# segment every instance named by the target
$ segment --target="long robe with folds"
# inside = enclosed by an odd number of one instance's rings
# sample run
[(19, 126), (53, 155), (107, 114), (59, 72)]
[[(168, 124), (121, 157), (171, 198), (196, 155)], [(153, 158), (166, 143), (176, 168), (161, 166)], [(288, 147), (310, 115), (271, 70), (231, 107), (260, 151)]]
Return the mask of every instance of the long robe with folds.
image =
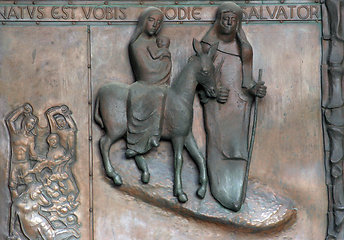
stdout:
[(160, 140), (161, 134), (162, 117), (164, 109), (166, 93), (170, 78), (172, 64), (170, 57), (164, 57), (156, 59), (152, 58), (147, 48), (157, 43), (155, 38), (149, 40), (142, 37), (139, 37), (135, 42), (129, 45), (129, 55), (131, 64), (136, 82), (131, 85), (130, 88), (128, 98), (128, 110), (127, 108), (128, 117), (127, 148), (135, 151), (140, 154), (144, 154), (153, 147), (150, 140), (154, 137)]
[[(243, 88), (243, 64), (239, 52), (233, 52), (227, 49), (227, 45), (220, 42), (217, 52), (215, 67), (221, 60), (223, 63), (217, 86), (230, 89), (228, 99), (224, 104), (220, 103), (215, 99), (209, 99), (208, 103), (204, 105), (205, 125), (207, 137), (207, 164), (210, 183), (210, 188), (213, 196), (225, 207), (234, 210), (239, 210), (243, 201), (245, 189), (245, 176), (248, 157), (250, 117), (252, 104), (254, 98), (249, 94), (247, 88)], [(203, 46), (205, 49), (211, 44), (202, 39)], [(252, 86), (255, 82), (250, 83)]]

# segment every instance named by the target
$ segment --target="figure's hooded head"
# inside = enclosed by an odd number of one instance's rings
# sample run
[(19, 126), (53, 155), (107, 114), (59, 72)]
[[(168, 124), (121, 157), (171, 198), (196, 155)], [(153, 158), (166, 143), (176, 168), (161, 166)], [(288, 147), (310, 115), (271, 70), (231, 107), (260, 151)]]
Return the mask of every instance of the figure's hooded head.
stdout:
[[(252, 65), (253, 53), (251, 44), (248, 41), (244, 32), (242, 28), (242, 22), (243, 12), (241, 8), (236, 4), (231, 2), (227, 2), (220, 5), (217, 10), (215, 23), (213, 25), (201, 41), (211, 45), (219, 41), (218, 51), (226, 51), (222, 46), (222, 44), (229, 40), (228, 36), (235, 34), (234, 37), (237, 41), (240, 49), (239, 54), (243, 64), (243, 80), (242, 87), (246, 88), (252, 85)], [(236, 16), (236, 23), (227, 25), (224, 23), (226, 18)], [(234, 25), (236, 27), (233, 29)]]
[[(153, 35), (157, 35), (159, 32), (162, 26), (163, 18), (163, 14), (161, 10), (155, 7), (147, 7), (141, 14), (139, 18), (138, 24), (133, 35), (130, 40), (130, 44), (134, 43), (144, 31), (145, 31), (149, 32), (147, 33)], [(155, 16), (161, 19), (160, 23), (155, 27), (157, 28), (153, 29), (149, 25), (149, 18)]]
[[(223, 34), (227, 34), (229, 33), (228, 29), (229, 30), (235, 31), (239, 36), (240, 34), (240, 30), (242, 31), (241, 25), (242, 19), (242, 15), (243, 13), (241, 8), (237, 5), (233, 3), (229, 2), (220, 5), (217, 10), (215, 23), (218, 33)], [(227, 21), (230, 22), (229, 20), (229, 16), (235, 16), (236, 20), (235, 24), (231, 25), (227, 25)]]
[(210, 29), (206, 35), (203, 40), (204, 41), (209, 42), (207, 43), (212, 44), (219, 40), (220, 36), (229, 34), (228, 29), (229, 31), (229, 26), (224, 24), (224, 18), (228, 17), (228, 15), (235, 15), (237, 20), (235, 27), (236, 37), (239, 41), (240, 45), (245, 48), (251, 48), (251, 46), (247, 39), (245, 34), (242, 28), (242, 20), (243, 12), (241, 8), (236, 4), (231, 2), (225, 2), (227, 3), (222, 3), (218, 8), (216, 14), (216, 19), (214, 24), (211, 29)]

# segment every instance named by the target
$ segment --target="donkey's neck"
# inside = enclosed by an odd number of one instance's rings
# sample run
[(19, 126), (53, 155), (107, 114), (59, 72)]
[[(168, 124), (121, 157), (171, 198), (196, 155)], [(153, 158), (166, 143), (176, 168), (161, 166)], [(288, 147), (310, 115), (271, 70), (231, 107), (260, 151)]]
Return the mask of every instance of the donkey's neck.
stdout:
[(182, 70), (175, 80), (173, 82), (171, 85), (171, 89), (174, 93), (176, 95), (181, 99), (184, 99), (184, 101), (193, 104), (197, 83), (196, 79), (197, 65), (197, 61), (196, 56), (194, 56), (189, 59), (187, 64)]

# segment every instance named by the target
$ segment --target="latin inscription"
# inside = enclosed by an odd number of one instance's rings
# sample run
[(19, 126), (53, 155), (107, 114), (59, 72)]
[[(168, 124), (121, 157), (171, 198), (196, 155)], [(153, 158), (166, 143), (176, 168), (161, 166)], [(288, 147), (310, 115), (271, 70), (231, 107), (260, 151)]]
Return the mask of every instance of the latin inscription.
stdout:
[[(53, 21), (114, 21), (137, 21), (138, 17), (142, 11), (142, 6), (109, 6), (105, 5), (85, 6), (64, 5), (58, 6), (30, 5), (25, 6), (15, 5), (0, 5), (0, 21)], [(290, 20), (294, 21), (317, 20), (321, 20), (320, 11), (320, 5), (315, 4), (311, 5), (242, 5), (243, 13), (243, 19), (246, 21), (273, 21)], [(165, 21), (214, 21), (216, 6), (176, 6), (172, 5), (168, 6), (159, 7), (162, 11), (164, 15)]]

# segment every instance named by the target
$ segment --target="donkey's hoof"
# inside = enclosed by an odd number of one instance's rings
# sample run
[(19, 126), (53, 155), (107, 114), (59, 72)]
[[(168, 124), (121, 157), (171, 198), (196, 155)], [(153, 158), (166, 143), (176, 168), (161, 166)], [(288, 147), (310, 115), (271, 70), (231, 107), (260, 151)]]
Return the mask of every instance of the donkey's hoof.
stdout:
[(150, 173), (148, 172), (143, 172), (141, 176), (141, 181), (146, 184), (149, 182), (150, 178)]
[(120, 175), (116, 174), (109, 174), (108, 177), (110, 177), (113, 181), (115, 185), (119, 186), (123, 184), (122, 177), (121, 179)]
[(182, 191), (176, 191), (175, 189), (174, 193), (174, 197), (175, 196), (177, 197), (179, 202), (182, 203), (184, 203), (188, 201), (188, 198), (186, 194)]
[(187, 195), (183, 192), (183, 193), (178, 195), (178, 200), (180, 203), (184, 203), (188, 201), (188, 199)]
[(196, 194), (200, 199), (204, 199), (206, 192), (206, 186), (202, 186), (197, 190)]

